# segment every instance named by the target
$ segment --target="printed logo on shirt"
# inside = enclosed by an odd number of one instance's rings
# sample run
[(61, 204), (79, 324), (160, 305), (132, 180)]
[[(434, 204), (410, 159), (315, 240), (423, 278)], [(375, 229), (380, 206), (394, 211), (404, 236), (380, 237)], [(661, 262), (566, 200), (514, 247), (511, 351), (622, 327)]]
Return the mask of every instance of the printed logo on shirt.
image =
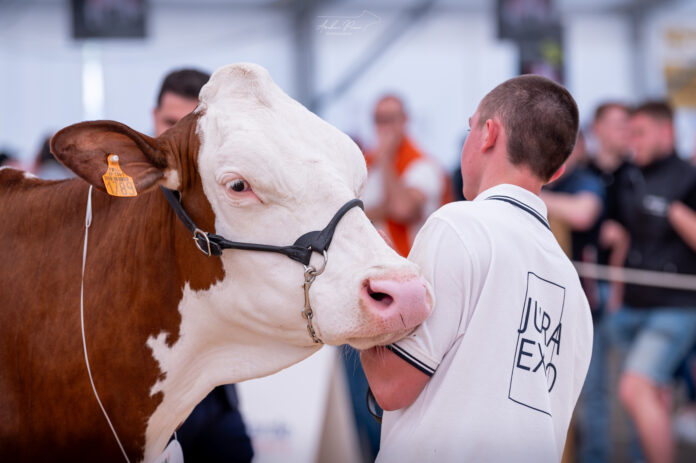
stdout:
[(646, 195), (643, 199), (642, 205), (645, 212), (652, 215), (659, 217), (666, 217), (669, 209), (669, 202), (666, 198), (654, 195)]
[(565, 296), (565, 288), (529, 272), (527, 279), (527, 287), (521, 315), (510, 383), (509, 397), (512, 401), (551, 416), (550, 401), (550, 394), (554, 389), (559, 373), (558, 357), (561, 352), (562, 328), (562, 318)]

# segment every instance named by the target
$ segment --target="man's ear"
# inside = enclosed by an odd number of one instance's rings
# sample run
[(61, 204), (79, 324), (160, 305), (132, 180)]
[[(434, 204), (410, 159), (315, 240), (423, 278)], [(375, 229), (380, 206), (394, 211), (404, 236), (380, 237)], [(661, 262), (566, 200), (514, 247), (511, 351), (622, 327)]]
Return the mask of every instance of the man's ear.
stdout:
[(553, 182), (562, 176), (566, 169), (566, 165), (567, 164), (563, 163), (560, 168), (556, 171), (548, 181), (547, 184)]
[(483, 142), (481, 149), (482, 153), (494, 147), (499, 136), (500, 129), (500, 125), (498, 121), (494, 119), (487, 119), (484, 124), (483, 131), (484, 131)]
[(112, 121), (90, 121), (71, 125), (57, 132), (51, 139), (51, 151), (58, 160), (76, 174), (99, 190), (107, 191), (102, 176), (107, 172), (107, 157), (111, 154), (117, 155), (121, 170), (132, 179), (137, 192), (141, 193), (154, 185), (164, 177), (166, 170), (174, 167), (170, 166), (166, 153), (161, 150), (157, 140), (138, 132), (123, 124)]

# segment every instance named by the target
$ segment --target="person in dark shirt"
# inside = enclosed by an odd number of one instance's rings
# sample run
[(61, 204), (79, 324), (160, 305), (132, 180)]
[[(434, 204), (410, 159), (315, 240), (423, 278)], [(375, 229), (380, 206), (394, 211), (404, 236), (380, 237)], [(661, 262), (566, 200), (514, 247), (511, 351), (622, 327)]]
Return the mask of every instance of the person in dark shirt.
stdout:
[[(545, 187), (541, 195), (547, 206), (550, 218), (555, 223), (561, 222), (570, 232), (571, 260), (589, 263), (597, 263), (599, 234), (600, 226), (606, 200), (605, 187), (601, 178), (583, 163), (586, 157), (584, 136), (580, 133), (574, 149), (566, 163), (565, 172), (559, 179)], [(592, 311), (594, 338), (591, 361), (585, 383), (576, 409), (578, 444), (578, 462), (599, 463), (609, 461), (609, 414), (606, 383), (606, 343), (603, 334), (602, 315), (606, 298), (606, 292), (600, 292), (600, 282), (590, 278), (582, 278), (581, 282)]]
[[(630, 138), (636, 167), (620, 179), (618, 201), (618, 218), (630, 235), (630, 247), (626, 263), (628, 268), (696, 275), (696, 168), (676, 155), (674, 148), (673, 114), (669, 104), (662, 102), (646, 102), (634, 110), (630, 120)], [(675, 370), (696, 341), (696, 293), (691, 291), (627, 284), (624, 297), (625, 305), (611, 320), (615, 339), (629, 349), (619, 384), (620, 399), (637, 428), (643, 450), (648, 461), (674, 461), (675, 446), (670, 423), (670, 381)]]
[[(597, 225), (602, 214), (605, 195), (605, 190), (601, 180), (582, 163), (585, 156), (585, 145), (584, 136), (580, 133), (574, 149), (565, 164), (565, 172), (560, 178), (545, 187), (540, 195), (546, 204), (550, 217), (561, 222), (571, 230), (571, 256), (572, 260), (596, 262), (596, 245), (598, 238), (598, 230)], [(588, 300), (593, 309), (592, 299), (588, 294)]]

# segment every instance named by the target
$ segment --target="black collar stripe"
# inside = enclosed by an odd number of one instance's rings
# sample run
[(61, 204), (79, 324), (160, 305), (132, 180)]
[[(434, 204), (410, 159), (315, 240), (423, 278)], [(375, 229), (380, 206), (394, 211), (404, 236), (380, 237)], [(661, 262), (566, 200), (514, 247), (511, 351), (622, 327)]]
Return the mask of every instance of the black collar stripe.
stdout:
[(385, 347), (390, 350), (399, 357), (417, 369), (429, 376), (431, 376), (434, 374), (435, 370), (428, 366), (424, 363), (413, 356), (395, 344), (387, 345)]
[(523, 210), (529, 213), (541, 223), (546, 228), (550, 230), (550, 227), (546, 219), (533, 208), (511, 197), (500, 195), (495, 196), (491, 196), (485, 199), (488, 200), (496, 200), (506, 202)]

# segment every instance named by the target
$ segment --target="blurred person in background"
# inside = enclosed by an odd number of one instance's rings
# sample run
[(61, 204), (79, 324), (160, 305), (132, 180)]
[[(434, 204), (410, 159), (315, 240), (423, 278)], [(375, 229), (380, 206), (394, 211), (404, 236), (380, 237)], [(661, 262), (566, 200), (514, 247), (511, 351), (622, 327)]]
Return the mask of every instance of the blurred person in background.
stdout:
[[(253, 455), (252, 445), (238, 407), (238, 399), (234, 385), (217, 386), (196, 407), (177, 431), (177, 438), (181, 444), (186, 462), (251, 462)], [(202, 87), (210, 78), (209, 74), (193, 69), (182, 69), (169, 73), (163, 80), (157, 99), (157, 105), (153, 111), (155, 137), (160, 135), (197, 107), (199, 93)]]
[[(584, 162), (587, 158), (585, 139), (581, 131), (574, 149), (565, 164), (565, 172), (560, 178), (545, 187), (540, 195), (546, 204), (552, 229), (557, 222), (564, 228), (570, 231), (570, 249), (569, 256), (572, 260), (588, 263), (597, 263), (598, 253), (599, 229), (606, 199), (605, 187), (599, 176), (587, 168)], [(577, 409), (578, 461), (598, 463), (609, 461), (610, 440), (608, 396), (606, 382), (606, 344), (602, 335), (602, 313), (604, 309), (604, 300), (600, 294), (599, 282), (591, 278), (581, 278), (581, 283), (591, 308), (594, 331), (594, 338), (591, 361)]]
[(427, 217), (441, 205), (448, 192), (445, 179), (446, 175), (436, 163), (421, 152), (406, 134), (407, 116), (403, 101), (395, 95), (386, 95), (378, 100), (374, 112), (374, 120), (378, 143), (374, 149), (366, 153), (366, 160), (368, 167), (368, 178), (363, 195), (366, 213), (378, 228), (384, 229), (400, 255), (407, 256), (417, 232)]
[(173, 71), (166, 75), (161, 85), (157, 98), (157, 106), (153, 109), (154, 135), (158, 136), (175, 125), (178, 121), (191, 112), (197, 107), (200, 89), (209, 80), (210, 74), (194, 69), (181, 69)]
[[(602, 265), (623, 266), (628, 250), (628, 236), (624, 228), (618, 225), (619, 207), (618, 201), (621, 178), (627, 175), (634, 167), (629, 160), (629, 125), (630, 107), (617, 102), (607, 102), (597, 107), (593, 121), (592, 130), (598, 144), (596, 152), (589, 162), (588, 168), (603, 180), (606, 191), (606, 197), (603, 220), (600, 229), (598, 263)], [(600, 282), (600, 291), (605, 308), (613, 312), (619, 308), (623, 301), (623, 284), (619, 282)]]
[[(632, 112), (630, 120), (630, 144), (637, 168), (619, 180), (619, 219), (630, 235), (630, 246), (625, 266), (638, 269), (696, 275), (696, 167), (679, 158), (675, 151), (673, 111), (667, 102), (656, 101), (643, 103)], [(624, 297), (625, 305), (612, 317), (610, 325), (615, 341), (627, 349), (628, 353), (619, 382), (619, 398), (636, 426), (645, 455), (650, 462), (672, 462), (675, 458), (675, 445), (671, 425), (671, 377), (696, 340), (696, 294), (692, 291), (626, 284)]]

